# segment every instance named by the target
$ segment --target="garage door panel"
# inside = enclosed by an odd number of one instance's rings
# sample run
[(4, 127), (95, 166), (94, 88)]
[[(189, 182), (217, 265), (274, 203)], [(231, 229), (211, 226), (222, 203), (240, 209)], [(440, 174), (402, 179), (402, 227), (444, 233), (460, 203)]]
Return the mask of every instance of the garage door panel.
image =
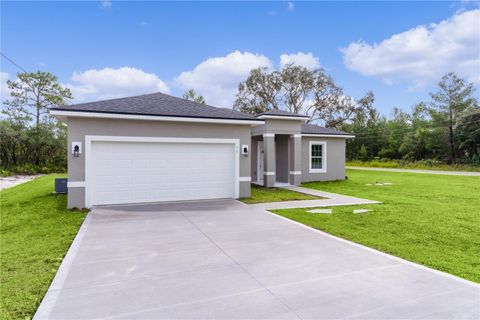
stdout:
[(152, 143), (126, 142), (94, 142), (92, 144), (91, 184), (92, 188), (91, 199), (92, 204), (108, 204), (206, 199), (223, 198), (235, 198), (235, 181), (236, 174), (235, 159), (236, 155), (234, 144)]

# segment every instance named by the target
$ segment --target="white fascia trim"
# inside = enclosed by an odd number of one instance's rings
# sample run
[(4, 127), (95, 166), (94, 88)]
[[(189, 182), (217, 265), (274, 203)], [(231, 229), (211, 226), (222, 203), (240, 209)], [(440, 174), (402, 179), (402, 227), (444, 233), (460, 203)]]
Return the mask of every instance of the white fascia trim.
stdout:
[(263, 136), (265, 138), (271, 137), (275, 137), (275, 134), (273, 133), (264, 133)]
[(337, 135), (319, 134), (303, 134), (300, 136), (305, 137), (314, 137), (331, 138), (355, 138), (355, 136), (353, 135)]
[(141, 120), (165, 121), (174, 122), (183, 122), (206, 123), (234, 124), (246, 125), (250, 125), (254, 126), (263, 124), (263, 121), (247, 120), (225, 119), (196, 118), (184, 117), (160, 116), (138, 115), (123, 114), (107, 113), (85, 112), (68, 111), (58, 110), (51, 110), (50, 113), (51, 115), (59, 117), (76, 117), (93, 118), (116, 119)]
[(275, 172), (272, 172), (266, 171), (265, 170), (264, 175), (275, 175)]
[(289, 174), (292, 175), (301, 175), (302, 172), (300, 171), (290, 171)]
[[(326, 173), (327, 171), (327, 142), (325, 141), (310, 141), (309, 146), (309, 173)], [(312, 169), (312, 155), (311, 153), (312, 149), (312, 145), (323, 145), (322, 156), (322, 169)]]
[(303, 121), (310, 120), (310, 117), (296, 116), (285, 116), (267, 115), (262, 115), (257, 117), (257, 118), (262, 119), (273, 119), (286, 120), (290, 120)]
[(302, 134), (292, 134), (291, 137), (294, 138), (301, 138), (302, 136)]
[(251, 177), (239, 177), (239, 181), (242, 182), (251, 182)]
[(233, 139), (211, 138), (185, 138), (163, 137), (148, 137), (126, 136), (99, 136), (85, 135), (85, 141), (88, 142), (96, 141), (119, 142), (130, 142), (163, 143), (189, 143), (222, 144), (233, 144), (237, 143), (240, 139)]
[(67, 188), (84, 187), (85, 187), (85, 181), (68, 181), (67, 184)]
[(240, 143), (239, 139), (193, 138), (176, 138), (154, 137), (115, 136), (98, 136), (86, 135), (85, 138), (85, 207), (90, 208), (92, 204), (91, 192), (92, 188), (91, 184), (92, 178), (92, 157), (91, 153), (92, 147), (92, 142), (98, 141), (119, 142), (132, 142), (167, 143), (194, 143), (217, 144), (234, 144), (235, 148), (235, 177), (234, 196), (237, 200), (239, 198), (240, 166), (240, 162), (239, 149)]

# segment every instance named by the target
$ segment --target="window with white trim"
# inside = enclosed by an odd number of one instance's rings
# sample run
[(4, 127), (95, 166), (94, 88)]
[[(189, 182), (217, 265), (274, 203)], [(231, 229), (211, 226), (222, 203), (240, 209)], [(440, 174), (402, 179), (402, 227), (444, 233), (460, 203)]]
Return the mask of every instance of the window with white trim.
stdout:
[(321, 173), (326, 172), (326, 142), (322, 142), (312, 141), (310, 143), (309, 158), (310, 158), (309, 162), (310, 166), (309, 168), (310, 173)]

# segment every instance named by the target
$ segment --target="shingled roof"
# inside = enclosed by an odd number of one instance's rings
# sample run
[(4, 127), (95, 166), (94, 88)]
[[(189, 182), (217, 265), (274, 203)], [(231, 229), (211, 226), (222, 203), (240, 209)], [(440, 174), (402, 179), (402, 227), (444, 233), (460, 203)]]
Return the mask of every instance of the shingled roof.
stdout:
[(307, 124), (303, 123), (301, 127), (301, 133), (304, 134), (312, 134), (333, 135), (352, 135), (352, 134), (334, 129), (330, 128), (327, 128), (311, 124)]
[(52, 108), (54, 110), (84, 112), (106, 113), (136, 115), (163, 116), (203, 118), (262, 121), (254, 116), (240, 112), (225, 108), (219, 108), (168, 95), (161, 93), (152, 93), (143, 95), (78, 104)]

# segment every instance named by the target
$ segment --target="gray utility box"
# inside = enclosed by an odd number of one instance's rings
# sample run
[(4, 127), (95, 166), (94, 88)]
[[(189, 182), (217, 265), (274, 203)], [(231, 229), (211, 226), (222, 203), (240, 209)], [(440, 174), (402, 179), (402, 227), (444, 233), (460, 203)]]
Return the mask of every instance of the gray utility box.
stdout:
[(68, 179), (66, 178), (56, 178), (55, 181), (55, 193), (66, 194), (68, 191), (67, 185)]

